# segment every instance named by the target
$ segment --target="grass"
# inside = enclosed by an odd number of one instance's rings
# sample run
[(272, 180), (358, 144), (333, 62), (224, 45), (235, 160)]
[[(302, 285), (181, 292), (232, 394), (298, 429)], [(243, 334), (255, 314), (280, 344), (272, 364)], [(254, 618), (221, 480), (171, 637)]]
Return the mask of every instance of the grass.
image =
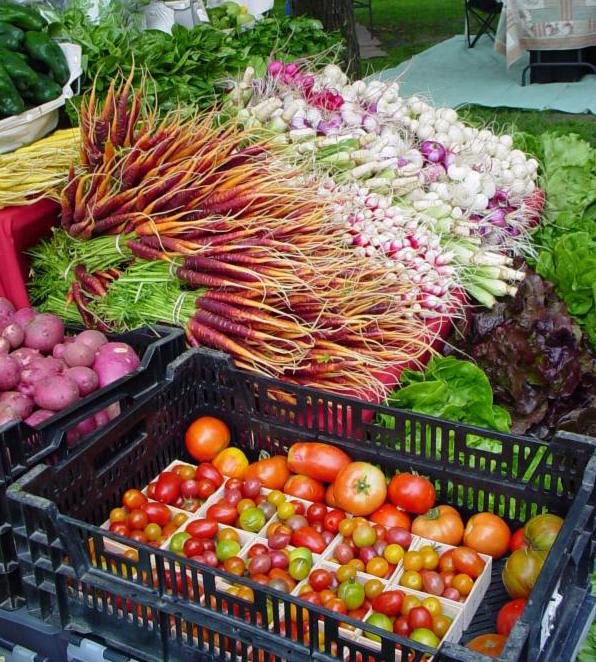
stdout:
[[(464, 0), (372, 0), (375, 35), (381, 42), (388, 56), (362, 61), (363, 75), (394, 67), (436, 44), (464, 32)], [(559, 133), (576, 133), (596, 147), (596, 117), (588, 114), (571, 114), (548, 111), (532, 111), (507, 108), (489, 108), (477, 106), (471, 106), (460, 113), (471, 123), (482, 125), (490, 124), (502, 132), (511, 133), (521, 131), (536, 135), (553, 130)], [(368, 10), (356, 9), (356, 21), (368, 26)], [(285, 15), (285, 0), (276, 0), (275, 11), (277, 15)]]

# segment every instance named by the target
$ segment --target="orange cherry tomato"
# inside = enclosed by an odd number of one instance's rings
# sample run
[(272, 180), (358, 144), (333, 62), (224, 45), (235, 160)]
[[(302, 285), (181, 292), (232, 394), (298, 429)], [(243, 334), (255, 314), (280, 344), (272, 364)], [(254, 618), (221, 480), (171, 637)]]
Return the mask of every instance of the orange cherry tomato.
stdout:
[(455, 566), (457, 572), (469, 575), (472, 579), (476, 579), (482, 572), (485, 566), (485, 563), (476, 551), (464, 546), (453, 549), (453, 558)]
[(453, 578), (452, 587), (459, 591), (462, 596), (467, 596), (471, 591), (473, 587), (474, 583), (473, 579), (468, 575), (463, 573), (459, 573)]

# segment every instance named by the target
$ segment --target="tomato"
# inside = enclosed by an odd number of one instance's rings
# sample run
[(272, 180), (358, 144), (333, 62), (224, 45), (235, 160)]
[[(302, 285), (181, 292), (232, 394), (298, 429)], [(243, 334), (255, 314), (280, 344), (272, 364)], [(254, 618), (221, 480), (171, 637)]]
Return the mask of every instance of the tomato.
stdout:
[(203, 462), (196, 468), (194, 476), (197, 480), (204, 479), (211, 480), (215, 485), (217, 489), (223, 484), (224, 480), (222, 475), (220, 471), (211, 463)]
[(323, 483), (308, 476), (302, 475), (291, 475), (288, 479), (283, 487), (283, 492), (292, 496), (314, 502), (320, 502), (324, 501), (325, 493), (325, 487)]
[(148, 502), (143, 504), (140, 509), (146, 513), (148, 518), (149, 522), (157, 524), (162, 527), (166, 526), (172, 520), (172, 514), (168, 507), (164, 504), (152, 502)]
[(176, 527), (180, 526), (188, 519), (188, 515), (184, 513), (177, 513), (172, 517), (172, 522)]
[[(426, 478), (408, 473), (401, 473), (394, 476), (391, 480), (388, 491), (389, 498), (393, 504), (406, 511), (417, 514), (422, 514), (434, 507), (436, 495), (435, 489), (432, 483)], [(396, 526), (404, 526), (397, 523)]]
[(186, 532), (180, 532), (175, 534), (171, 538), (169, 547), (171, 551), (182, 554), (185, 542), (191, 538), (190, 534)]
[(531, 549), (538, 551), (549, 551), (553, 544), (563, 524), (562, 518), (551, 514), (541, 514), (528, 521), (524, 527), (524, 540)]
[[(366, 624), (391, 632), (393, 631), (393, 624), (389, 618), (389, 617), (384, 614), (374, 612), (365, 620)], [(372, 633), (364, 631), (364, 636), (369, 639), (375, 641), (380, 642), (381, 640), (380, 636)]]
[(389, 570), (389, 564), (384, 558), (376, 557), (367, 562), (365, 570), (367, 574), (378, 577), (385, 577)]
[(423, 628), (432, 629), (432, 615), (424, 606), (414, 607), (409, 613), (408, 618), (408, 624), (412, 630), (419, 628)]
[(248, 509), (249, 508), (256, 507), (254, 502), (252, 499), (244, 498), (239, 501), (236, 506), (239, 514), (242, 514), (243, 511)]
[(459, 573), (453, 578), (452, 587), (459, 592), (461, 596), (467, 596), (471, 591), (473, 587), (474, 583), (473, 579), (468, 575), (464, 573)]
[(125, 522), (127, 517), (127, 510), (124, 508), (115, 508), (110, 511), (109, 518), (110, 522), (114, 523), (115, 522)]
[(428, 628), (418, 628), (410, 632), (409, 638), (412, 640), (430, 647), (436, 648), (440, 645), (440, 641), (433, 631)]
[(291, 540), (291, 544), (296, 547), (305, 547), (315, 553), (320, 554), (326, 549), (326, 544), (321, 534), (311, 527), (304, 527), (292, 532)]
[(418, 516), (412, 523), (411, 532), (422, 537), (449, 545), (459, 545), (463, 536), (464, 528), (462, 520), (458, 513), (453, 507), (446, 505), (441, 505), (434, 508), (432, 508), (423, 515)]
[(327, 570), (323, 569), (319, 569), (312, 572), (309, 578), (309, 582), (313, 590), (318, 592), (324, 590), (328, 588), (331, 582), (331, 575)]
[(242, 512), (239, 519), (239, 525), (243, 530), (255, 533), (261, 530), (266, 525), (266, 517), (261, 509), (254, 507), (250, 507)]
[(388, 528), (399, 527), (409, 531), (411, 525), (411, 521), (408, 515), (402, 510), (400, 510), (391, 504), (385, 503), (368, 517), (373, 522), (384, 526)]
[(172, 504), (177, 500), (180, 495), (180, 489), (183, 481), (178, 475), (172, 472), (162, 472), (158, 479), (155, 492), (156, 500), (168, 504)]
[(389, 591), (385, 591), (373, 598), (372, 605), (373, 611), (382, 613), (390, 617), (399, 615), (401, 610), (404, 594), (401, 590), (391, 590)]
[(193, 479), (195, 476), (195, 468), (189, 465), (182, 464), (174, 467), (173, 470), (183, 481)]
[(395, 620), (393, 624), (393, 633), (406, 637), (408, 637), (411, 631), (411, 629), (408, 624), (408, 620), (406, 616), (400, 615)]
[(400, 545), (396, 544), (389, 544), (385, 549), (383, 555), (386, 560), (391, 564), (396, 566), (404, 557), (404, 550)]
[(129, 537), (131, 539), (141, 543), (148, 543), (149, 541), (147, 536), (143, 531), (139, 530), (135, 530), (130, 532)]
[(347, 564), (342, 566), (336, 571), (336, 575), (339, 582), (343, 582), (351, 578), (355, 578), (357, 571), (353, 565)]
[(381, 470), (371, 464), (364, 462), (353, 462), (344, 467), (337, 476), (334, 482), (334, 495), (338, 506), (344, 510), (357, 515), (367, 515), (373, 512), (384, 503), (387, 492), (386, 479)]
[(207, 518), (225, 524), (233, 524), (238, 516), (236, 507), (225, 502), (219, 502), (209, 507), (207, 511)]
[(499, 657), (507, 641), (507, 637), (500, 634), (484, 634), (475, 638), (466, 644), (467, 648), (473, 651), (481, 653), (484, 655), (492, 657)]
[(307, 520), (311, 523), (315, 521), (323, 521), (328, 511), (327, 507), (321, 503), (312, 503), (308, 508), (306, 514)]
[(174, 533), (175, 533), (178, 528), (174, 523), (170, 522), (162, 528), (162, 536), (164, 536), (168, 537)]
[(186, 448), (190, 456), (199, 461), (210, 461), (214, 458), (229, 445), (231, 437), (230, 431), (226, 424), (216, 418), (208, 416), (204, 416), (195, 420), (189, 427), (186, 432), (185, 439)]
[(344, 582), (342, 582), (338, 588), (337, 597), (344, 601), (347, 609), (351, 610), (360, 608), (364, 602), (366, 596), (365, 595), (364, 587), (353, 578), (351, 578)]
[(420, 571), (423, 567), (423, 557), (421, 553), (417, 551), (408, 551), (404, 556), (403, 562), (403, 566), (406, 571), (412, 570), (413, 571)]
[(500, 610), (497, 617), (497, 632), (502, 635), (508, 636), (512, 629), (516, 621), (520, 616), (524, 610), (527, 602), (527, 600), (522, 598), (511, 601), (505, 604)]
[(128, 514), (126, 523), (130, 530), (142, 530), (147, 526), (149, 522), (147, 514), (143, 510), (137, 509), (132, 511)]
[(338, 509), (333, 509), (325, 515), (323, 522), (324, 529), (332, 533), (338, 533), (340, 523), (344, 520), (345, 514), (342, 510)]
[(255, 556), (267, 554), (269, 550), (268, 550), (267, 546), (263, 545), (264, 544), (257, 543), (250, 548), (247, 555), (249, 559), (254, 558)]
[(425, 545), (418, 550), (422, 557), (423, 568), (427, 570), (434, 570), (437, 568), (439, 560), (439, 556), (437, 552), (433, 547), (429, 545)]
[(292, 445), (288, 454), (288, 466), (293, 473), (305, 475), (320, 481), (331, 483), (335, 480), (340, 471), (350, 463), (351, 459), (344, 451), (329, 444), (314, 442), (299, 442)]
[(355, 527), (352, 534), (352, 538), (355, 545), (360, 548), (367, 546), (372, 546), (376, 541), (376, 533), (373, 527), (366, 523), (364, 524), (360, 524)]
[(511, 537), (510, 544), (510, 551), (513, 552), (520, 548), (526, 548), (527, 546), (524, 539), (524, 528), (522, 527), (517, 530)]
[(241, 545), (237, 541), (233, 540), (223, 540), (218, 542), (216, 546), (216, 551), (217, 559), (222, 563), (228, 559), (237, 556), (241, 549)]
[(460, 573), (464, 573), (475, 579), (481, 574), (485, 566), (485, 562), (481, 558), (475, 551), (467, 547), (463, 546), (453, 550), (453, 559), (456, 570)]
[[(215, 492), (217, 488), (215, 484), (211, 479), (202, 478), (196, 481), (196, 496), (200, 499), (206, 499), (210, 496)], [(188, 481), (189, 484), (192, 481)]]
[(305, 579), (308, 575), (312, 566), (313, 565), (303, 558), (296, 558), (290, 561), (288, 571), (290, 575), (294, 580), (299, 581)]
[(216, 538), (217, 542), (225, 540), (233, 540), (240, 543), (240, 538), (238, 532), (231, 528), (225, 528), (218, 531)]
[(116, 534), (127, 538), (130, 534), (130, 530), (127, 525), (123, 522), (114, 522), (109, 526), (109, 531)]
[[(270, 458), (264, 459), (249, 465), (244, 474), (245, 479), (254, 478), (258, 478), (264, 487), (273, 490), (283, 490), (285, 485), (290, 477), (290, 473), (288, 467), (287, 459), (282, 456), (274, 456)], [(293, 496), (299, 496), (294, 493)]]
[(432, 630), (440, 639), (443, 638), (451, 626), (452, 622), (451, 618), (441, 614), (442, 615), (433, 615), (433, 625)]
[(410, 570), (403, 572), (399, 582), (403, 586), (415, 590), (420, 590), (422, 587), (422, 577), (419, 572)]
[(454, 561), (453, 556), (453, 549), (450, 549), (442, 554), (439, 559), (439, 570), (442, 572), (453, 572), (456, 570)]
[(502, 573), (502, 577), (505, 587), (511, 598), (527, 598), (531, 591), (541, 570), (547, 553), (526, 549), (518, 549), (508, 558)]
[(155, 499), (155, 490), (157, 483), (156, 481), (151, 483), (147, 486), (147, 494), (148, 498), (153, 499)]
[(204, 552), (204, 545), (203, 541), (196, 538), (188, 538), (183, 545), (183, 551), (185, 555), (189, 558), (200, 555)]
[(232, 478), (243, 478), (249, 463), (247, 458), (243, 451), (237, 448), (226, 448), (215, 457), (212, 462), (215, 468), (224, 476)]
[[(367, 599), (373, 599), (382, 593), (384, 586), (382, 582), (378, 579), (371, 579), (366, 582), (364, 586)], [(382, 611), (378, 609), (374, 609), (377, 611)]]
[(415, 596), (410, 594), (406, 594), (403, 598), (401, 610), (401, 614), (407, 618), (411, 609), (416, 607), (421, 606), (421, 602), (419, 598)]
[[(432, 597), (430, 598), (425, 598), (422, 602), (422, 607), (426, 608), (433, 618), (442, 614), (442, 607), (440, 601), (436, 598)], [(434, 632), (434, 626), (433, 628)]]
[(124, 494), (122, 500), (123, 506), (130, 511), (138, 509), (148, 500), (146, 496), (138, 489), (128, 489)]
[(499, 558), (507, 552), (510, 543), (511, 533), (509, 528), (502, 518), (494, 514), (486, 512), (481, 512), (472, 516), (467, 523), (464, 532), (464, 544), (477, 552), (492, 556), (494, 558)]
[(325, 603), (325, 608), (327, 609), (340, 614), (347, 614), (347, 609), (345, 604), (340, 598), (334, 598)]
[(191, 521), (187, 526), (185, 530), (194, 538), (203, 539), (211, 539), (217, 534), (218, 528), (217, 520), (212, 519), (199, 519)]

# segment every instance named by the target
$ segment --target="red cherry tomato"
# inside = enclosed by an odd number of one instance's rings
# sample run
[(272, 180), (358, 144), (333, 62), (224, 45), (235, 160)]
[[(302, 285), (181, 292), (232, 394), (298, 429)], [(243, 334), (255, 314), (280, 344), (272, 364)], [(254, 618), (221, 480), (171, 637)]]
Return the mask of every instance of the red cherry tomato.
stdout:
[(147, 513), (139, 509), (135, 509), (128, 514), (127, 519), (127, 526), (132, 530), (142, 530), (146, 527), (149, 522)]
[(381, 593), (372, 600), (372, 607), (373, 611), (381, 613), (391, 617), (399, 615), (402, 605), (404, 594), (401, 590), (390, 590)]
[(292, 496), (314, 502), (323, 502), (325, 495), (325, 486), (319, 481), (304, 475), (291, 475), (283, 487), (283, 492)]
[(309, 507), (306, 513), (307, 520), (311, 523), (315, 521), (323, 521), (328, 511), (327, 507), (321, 503), (312, 503)]
[(306, 547), (315, 553), (321, 554), (327, 546), (321, 534), (311, 527), (304, 527), (300, 529), (292, 532), (291, 544), (296, 547)]
[(419, 628), (425, 628), (431, 630), (433, 625), (432, 620), (432, 616), (428, 610), (424, 607), (415, 607), (410, 610), (408, 617), (408, 624), (412, 630)]
[(497, 617), (497, 633), (508, 637), (516, 621), (520, 616), (525, 608), (527, 600), (522, 598), (511, 601), (505, 604), (500, 610)]
[(304, 515), (305, 511), (305, 508), (303, 503), (299, 501), (294, 500), (289, 502), (293, 505), (294, 505), (296, 515)]
[(153, 482), (148, 485), (147, 490), (147, 494), (148, 498), (153, 499), (155, 499), (155, 491), (157, 483), (158, 482)]
[(526, 548), (527, 546), (524, 539), (524, 527), (519, 528), (512, 536), (510, 540), (510, 551), (513, 552), (521, 548)]
[(408, 531), (410, 530), (411, 522), (410, 518), (407, 513), (391, 504), (385, 503), (368, 517), (369, 520), (377, 524), (382, 525), (388, 528), (399, 527)]
[(148, 502), (143, 504), (140, 509), (146, 513), (148, 518), (149, 522), (157, 524), (162, 527), (167, 525), (172, 520), (172, 514), (165, 504), (153, 502)]
[(200, 464), (197, 468), (195, 472), (195, 479), (199, 480), (202, 478), (210, 480), (215, 484), (216, 488), (220, 487), (223, 483), (224, 480), (222, 475), (216, 467), (211, 463), (205, 462)]
[(248, 552), (248, 558), (253, 558), (256, 556), (261, 555), (268, 554), (269, 551), (266, 545), (261, 544), (257, 543), (250, 548)]
[(411, 629), (408, 623), (408, 619), (406, 616), (400, 615), (395, 620), (393, 624), (393, 633), (406, 637), (408, 637), (411, 632)]
[(197, 481), (197, 492), (196, 496), (200, 499), (206, 499), (217, 490), (215, 483), (212, 480), (203, 478)]
[(326, 514), (323, 521), (323, 525), (326, 530), (336, 534), (338, 530), (340, 522), (345, 518), (345, 514), (343, 510), (337, 509), (333, 509)]
[(155, 494), (157, 500), (163, 503), (172, 504), (179, 498), (182, 481), (178, 475), (172, 472), (162, 472), (158, 479)]
[(218, 528), (217, 520), (207, 519), (198, 519), (191, 522), (187, 525), (185, 530), (194, 538), (201, 539), (211, 539), (217, 534)]
[(312, 572), (308, 578), (308, 582), (314, 591), (319, 592), (328, 588), (331, 582), (331, 577), (330, 572), (324, 569), (320, 569)]
[(121, 536), (128, 537), (130, 533), (130, 531), (127, 525), (121, 522), (114, 522), (109, 526), (109, 531)]
[(223, 524), (233, 524), (238, 517), (238, 512), (235, 506), (225, 502), (220, 502), (209, 507), (207, 511), (207, 518), (211, 519)]
[(191, 538), (186, 540), (184, 544), (183, 549), (184, 554), (188, 557), (198, 556), (204, 552), (204, 545), (203, 541), (197, 538)]
[(129, 489), (124, 493), (122, 501), (123, 505), (130, 511), (138, 509), (147, 501), (147, 497), (138, 489)]

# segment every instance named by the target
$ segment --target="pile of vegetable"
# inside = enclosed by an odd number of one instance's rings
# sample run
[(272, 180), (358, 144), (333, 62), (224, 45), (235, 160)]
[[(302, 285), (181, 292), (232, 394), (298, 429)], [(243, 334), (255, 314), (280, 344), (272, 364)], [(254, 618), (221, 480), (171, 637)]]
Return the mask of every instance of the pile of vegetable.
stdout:
[(232, 30), (243, 26), (247, 26), (256, 20), (254, 16), (247, 12), (246, 8), (230, 0), (217, 7), (207, 9), (208, 16), (211, 23), (214, 27), (223, 30)]
[[(361, 622), (359, 629), (344, 622), (341, 627), (358, 643), (380, 642), (378, 635), (367, 630), (367, 624), (436, 648), (462, 613), (457, 606), (481, 600), (489, 581), (490, 562), (507, 556), (501, 581), (511, 598), (494, 616), (496, 633), (472, 640), (467, 646), (473, 650), (502, 650), (517, 619), (521, 615), (544, 562), (564, 521), (559, 517), (545, 513), (532, 518), (513, 534), (505, 521), (491, 512), (475, 513), (465, 522), (455, 507), (437, 504), (434, 484), (422, 476), (402, 471), (388, 477), (368, 462), (354, 461), (342, 450), (326, 443), (295, 442), (286, 456), (276, 455), (251, 463), (241, 449), (233, 447), (229, 428), (219, 419), (204, 415), (193, 422), (185, 434), (186, 449), (199, 466), (174, 461), (142, 490), (129, 489), (103, 526), (122, 539), (106, 540), (112, 552), (137, 560), (137, 551), (129, 545), (131, 540), (164, 549), (189, 559), (295, 596)], [(251, 588), (228, 579), (220, 588), (251, 603), (255, 599)], [(257, 614), (263, 627), (274, 620), (270, 604), (265, 614)], [(205, 593), (200, 582), (191, 587), (187, 588), (197, 600)], [(285, 615), (295, 627), (299, 611), (293, 607)], [(183, 591), (184, 575), (175, 578)]]
[[(66, 336), (63, 321), (55, 315), (37, 312), (30, 308), (15, 309), (8, 300), (0, 298), (0, 426), (15, 420), (22, 420), (34, 427), (93, 392), (106, 386), (140, 366), (140, 359), (129, 345), (119, 342), (109, 342), (104, 334), (95, 330), (86, 330), (74, 336)], [(69, 441), (75, 441), (109, 421), (109, 414), (107, 409), (82, 422), (69, 433)]]
[(321, 168), (331, 174), (325, 188), (345, 198), (335, 209), (346, 230), (344, 241), (360, 255), (380, 255), (399, 264), (404, 279), (419, 284), (419, 305), (427, 317), (452, 310), (454, 294), (462, 285), (472, 297), (490, 308), (498, 296), (515, 294), (516, 284), (524, 275), (511, 268), (511, 256), (530, 251), (529, 231), (538, 221), (545, 196), (535, 185), (538, 163), (513, 147), (513, 139), (463, 125), (454, 109), (435, 109), (417, 97), (400, 98), (398, 83), (356, 81), (351, 83), (337, 65), (329, 65), (316, 72), (300, 61), (288, 64), (272, 61), (265, 76), (255, 79), (254, 72), (248, 69), (226, 102), (226, 110), (250, 129), (258, 129), (278, 147), (285, 158), (306, 168)]
[(53, 100), (61, 95), (63, 86), (69, 81), (70, 73), (66, 58), (60, 46), (44, 31), (48, 23), (35, 8), (10, 2), (1, 2), (0, 7), (0, 119), (22, 113), (26, 108), (38, 106)]

